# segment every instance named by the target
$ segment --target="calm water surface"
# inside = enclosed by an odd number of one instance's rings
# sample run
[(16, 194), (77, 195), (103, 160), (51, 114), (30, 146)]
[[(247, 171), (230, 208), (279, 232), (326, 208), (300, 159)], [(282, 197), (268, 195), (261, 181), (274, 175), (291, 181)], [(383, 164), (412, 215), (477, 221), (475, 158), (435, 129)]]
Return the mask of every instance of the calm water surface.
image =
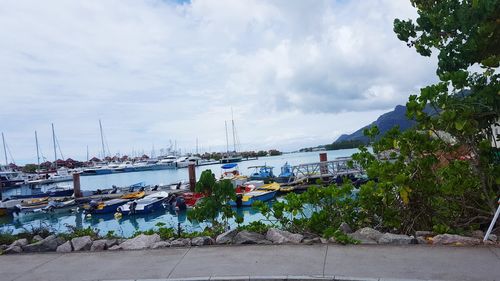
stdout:
[[(90, 227), (98, 229), (101, 235), (113, 230), (115, 234), (130, 237), (135, 231), (153, 229), (159, 221), (176, 229), (180, 223), (182, 229), (189, 232), (202, 230), (207, 225), (192, 223), (187, 220), (186, 212), (178, 212), (166, 210), (147, 215), (128, 217), (124, 217), (116, 220), (112, 214), (102, 215), (95, 215), (88, 219), (81, 212), (69, 214), (42, 214), (26, 217), (15, 218), (9, 217), (0, 217), (0, 231), (11, 231), (15, 233), (41, 225), (50, 227), (59, 232), (67, 231), (67, 225), (79, 227)], [(162, 170), (91, 176), (85, 176), (81, 177), (82, 190), (92, 190), (109, 188), (113, 185), (120, 186), (127, 186), (140, 182), (144, 182), (149, 185), (162, 184), (168, 184), (181, 181), (188, 181), (188, 169), (178, 169), (176, 170)], [(319, 152), (309, 152), (307, 153), (297, 153), (268, 157), (262, 157), (257, 160), (245, 161), (238, 163), (241, 174), (250, 175), (254, 171), (248, 166), (263, 165), (275, 166), (275, 175), (279, 174), (281, 166), (286, 162), (292, 165), (319, 162)], [(265, 219), (251, 208), (242, 208), (237, 211), (244, 216), (244, 224)], [(338, 157), (351, 156), (358, 149), (346, 149), (326, 152), (330, 161)], [(220, 164), (196, 167), (196, 174), (198, 179), (202, 171), (209, 169), (218, 176), (221, 172)], [(3, 193), (7, 195), (12, 193), (25, 194), (29, 192), (28, 187)], [(234, 226), (234, 221), (229, 222)]]

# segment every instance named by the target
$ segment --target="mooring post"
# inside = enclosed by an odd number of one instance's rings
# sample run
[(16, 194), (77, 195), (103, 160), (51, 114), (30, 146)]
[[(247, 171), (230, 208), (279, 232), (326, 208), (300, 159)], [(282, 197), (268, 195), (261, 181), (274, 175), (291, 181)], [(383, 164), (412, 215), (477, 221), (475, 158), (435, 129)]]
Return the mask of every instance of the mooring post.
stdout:
[(195, 165), (194, 163), (190, 163), (188, 166), (189, 176), (189, 181), (190, 191), (193, 192), (195, 191), (196, 180)]
[[(320, 160), (320, 171), (321, 175), (325, 175), (325, 177), (328, 173), (328, 167), (326, 162), (328, 161), (327, 158), (327, 153), (321, 153), (319, 154)], [(326, 177), (322, 178), (324, 181), (328, 180)]]
[(73, 176), (73, 182), (74, 196), (75, 198), (79, 198), (83, 196), (82, 195), (80, 188), (80, 174), (76, 173), (74, 173)]

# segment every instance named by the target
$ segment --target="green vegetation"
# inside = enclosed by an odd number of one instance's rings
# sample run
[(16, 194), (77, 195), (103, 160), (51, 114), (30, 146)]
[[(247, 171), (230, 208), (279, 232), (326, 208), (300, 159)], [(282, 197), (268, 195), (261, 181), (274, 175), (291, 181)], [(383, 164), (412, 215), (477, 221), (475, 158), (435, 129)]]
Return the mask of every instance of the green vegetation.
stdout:
[(259, 233), (264, 234), (267, 232), (270, 227), (270, 226), (259, 221), (253, 221), (247, 225), (241, 226), (238, 227), (239, 230), (247, 230), (247, 231)]
[(357, 148), (360, 146), (365, 144), (363, 141), (359, 140), (350, 140), (346, 141), (334, 142), (335, 143), (325, 145), (324, 148), (327, 150), (333, 150), (346, 149)]
[[(225, 230), (229, 225), (228, 220), (231, 218), (236, 217), (236, 214), (231, 207), (229, 203), (230, 200), (235, 200), (236, 196), (235, 191), (230, 180), (225, 180), (217, 181), (211, 170), (206, 170), (201, 173), (200, 179), (196, 184), (196, 192), (204, 193), (205, 197), (199, 200), (194, 208), (187, 213), (189, 221), (207, 222), (211, 223), (212, 228), (216, 228), (221, 227)], [(221, 214), (221, 220), (219, 220), (219, 214)], [(237, 218), (241, 221), (243, 218)]]

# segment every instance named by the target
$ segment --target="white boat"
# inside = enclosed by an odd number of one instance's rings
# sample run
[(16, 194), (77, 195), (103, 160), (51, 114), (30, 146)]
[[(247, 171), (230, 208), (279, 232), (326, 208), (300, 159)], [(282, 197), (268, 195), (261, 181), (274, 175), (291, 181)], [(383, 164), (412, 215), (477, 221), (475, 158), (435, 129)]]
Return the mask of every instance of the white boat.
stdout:
[(173, 169), (177, 168), (176, 163), (177, 159), (178, 159), (177, 157), (173, 155), (169, 155), (162, 159), (157, 162), (156, 165), (160, 167), (162, 169)]
[(37, 185), (49, 184), (68, 181), (72, 181), (72, 174), (70, 174), (67, 168), (59, 168), (56, 173), (52, 174), (48, 174), (48, 177), (41, 178), (27, 181), (28, 184)]
[(184, 156), (186, 157), (181, 157), (176, 163), (177, 167), (180, 168), (185, 168), (189, 166), (191, 164), (195, 164), (193, 165), (198, 166), (198, 163), (202, 160), (200, 157), (194, 156)]
[(151, 213), (158, 210), (164, 209), (163, 203), (168, 197), (170, 193), (162, 191), (147, 196), (141, 199), (135, 200), (126, 204), (122, 205), (117, 208), (117, 212), (123, 215), (144, 214)]

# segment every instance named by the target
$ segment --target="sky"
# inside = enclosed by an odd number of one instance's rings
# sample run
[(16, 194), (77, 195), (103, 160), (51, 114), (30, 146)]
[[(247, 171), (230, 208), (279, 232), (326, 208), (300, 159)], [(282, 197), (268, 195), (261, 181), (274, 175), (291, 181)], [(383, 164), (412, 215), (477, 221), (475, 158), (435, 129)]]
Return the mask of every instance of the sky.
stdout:
[[(101, 119), (107, 148), (111, 154), (151, 153), (153, 146), (156, 154), (174, 144), (184, 152), (195, 152), (197, 138), (199, 151), (226, 151), (225, 121), (234, 120), (239, 150), (275, 150), (290, 151), (332, 142), (343, 133), (350, 133), (372, 122), (380, 115), (407, 101), (409, 95), (417, 93), (419, 88), (435, 81), (436, 58), (422, 57), (397, 39), (392, 29), (393, 19), (416, 18), (416, 12), (409, 1), (395, 0), (279, 1), (216, 0), (196, 1), (122, 0), (56, 1), (2, 0), (0, 8), (0, 130), (5, 134), (9, 161), (19, 164), (36, 163), (35, 129), (43, 156), (50, 160), (54, 158), (51, 127), (53, 122), (62, 157), (85, 160), (87, 147), (91, 156), (99, 156), (102, 148), (98, 124)], [(232, 134), (230, 129), (229, 137), (232, 147)]]

